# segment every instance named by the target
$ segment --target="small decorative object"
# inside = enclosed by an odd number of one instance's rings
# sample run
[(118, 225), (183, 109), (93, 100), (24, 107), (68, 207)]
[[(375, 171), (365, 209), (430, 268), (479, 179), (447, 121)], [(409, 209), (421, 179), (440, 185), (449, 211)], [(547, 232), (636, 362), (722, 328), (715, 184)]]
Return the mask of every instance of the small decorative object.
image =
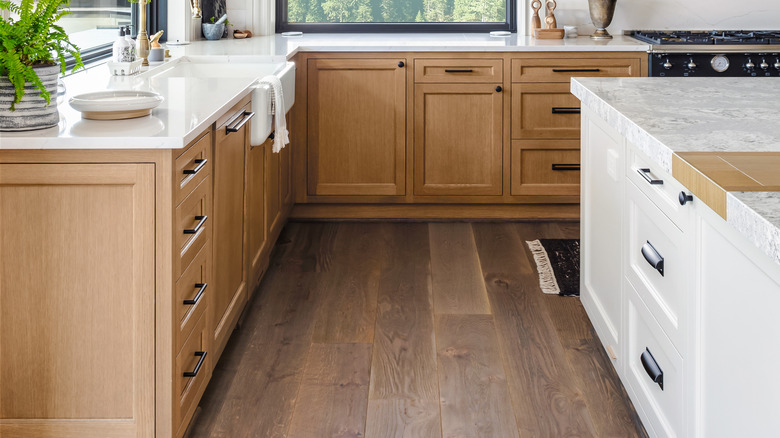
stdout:
[(564, 39), (565, 30), (557, 28), (557, 21), (554, 15), (554, 11), (557, 6), (556, 0), (546, 0), (546, 6), (545, 29), (540, 28), (534, 29), (534, 37), (538, 39)]
[(203, 34), (207, 40), (218, 40), (222, 38), (224, 34), (226, 25), (227, 26), (233, 25), (227, 20), (227, 13), (220, 18), (221, 19), (215, 21), (215, 17), (211, 17), (211, 23), (202, 23)]
[(547, 24), (546, 29), (553, 29), (557, 28), (557, 21), (554, 14), (554, 11), (557, 6), (556, 0), (546, 0), (546, 16), (545, 23)]
[(18, 19), (0, 17), (0, 101), (0, 131), (16, 131), (48, 128), (59, 124), (59, 113), (57, 107), (57, 91), (58, 75), (65, 72), (65, 64), (57, 64), (57, 60), (71, 55), (77, 62), (73, 69), (83, 68), (78, 47), (71, 43), (67, 34), (62, 27), (55, 23), (70, 12), (66, 9), (70, 0), (0, 0), (0, 9), (8, 11), (16, 15)]
[(233, 35), (234, 38), (237, 39), (251, 38), (253, 35), (251, 31), (247, 30), (234, 30)]
[(617, 0), (588, 0), (590, 15), (596, 30), (591, 36), (592, 39), (600, 40), (613, 38), (606, 29), (611, 23), (614, 13)]
[(198, 0), (190, 0), (191, 10), (192, 14), (192, 18), (202, 18), (202, 10), (200, 6), (200, 1)]
[(532, 29), (536, 30), (541, 28), (541, 22), (539, 14), (539, 10), (541, 9), (542, 4), (540, 0), (532, 0), (531, 6), (534, 12), (532, 18)]
[(141, 68), (143, 60), (139, 59), (131, 62), (118, 62), (108, 61), (107, 65), (112, 75), (117, 76), (124, 76), (133, 75), (139, 72)]

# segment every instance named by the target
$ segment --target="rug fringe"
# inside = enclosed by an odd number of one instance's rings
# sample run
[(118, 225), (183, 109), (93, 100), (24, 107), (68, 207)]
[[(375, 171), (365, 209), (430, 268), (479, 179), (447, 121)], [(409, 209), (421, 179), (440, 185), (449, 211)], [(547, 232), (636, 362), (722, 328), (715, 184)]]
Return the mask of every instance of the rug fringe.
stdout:
[(532, 241), (525, 241), (531, 251), (537, 266), (541, 288), (543, 293), (548, 294), (560, 294), (560, 289), (555, 277), (550, 260), (546, 251), (539, 240), (534, 240)]

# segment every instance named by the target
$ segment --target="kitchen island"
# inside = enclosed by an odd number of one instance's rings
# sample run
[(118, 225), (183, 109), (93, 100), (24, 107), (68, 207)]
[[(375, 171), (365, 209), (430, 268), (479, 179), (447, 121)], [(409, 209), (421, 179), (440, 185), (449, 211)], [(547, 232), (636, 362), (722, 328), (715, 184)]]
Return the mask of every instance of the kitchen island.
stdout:
[(657, 436), (756, 436), (771, 434), (779, 425), (772, 407), (778, 405), (780, 389), (773, 369), (780, 356), (768, 341), (780, 337), (775, 311), (780, 302), (780, 128), (777, 123), (777, 78), (579, 78), (572, 80), (572, 91), (582, 102), (582, 302), (650, 434)]

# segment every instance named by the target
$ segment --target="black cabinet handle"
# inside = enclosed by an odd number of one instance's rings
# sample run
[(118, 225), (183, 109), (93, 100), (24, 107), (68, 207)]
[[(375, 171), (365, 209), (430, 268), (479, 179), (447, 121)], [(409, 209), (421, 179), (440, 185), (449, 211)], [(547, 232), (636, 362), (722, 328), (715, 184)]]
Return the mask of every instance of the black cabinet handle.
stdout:
[(195, 305), (199, 302), (203, 295), (208, 285), (207, 283), (196, 283), (194, 286), (199, 289), (196, 295), (193, 299), (189, 300), (183, 300), (183, 304), (186, 305)]
[(402, 61), (399, 61), (397, 65), (399, 68), (403, 68), (405, 65), (406, 64)]
[(641, 361), (644, 368), (646, 372), (653, 382), (658, 384), (663, 391), (663, 372), (657, 363), (652, 354), (648, 348), (646, 348), (646, 351), (641, 354)]
[(472, 73), (473, 71), (473, 69), (444, 69), (445, 73)]
[(581, 110), (580, 108), (572, 107), (553, 107), (552, 110), (552, 114), (581, 114)]
[(208, 160), (206, 159), (196, 159), (195, 158), (194, 163), (198, 164), (192, 169), (185, 169), (183, 170), (183, 174), (188, 175), (194, 175), (198, 173), (206, 164)]
[(269, 134), (268, 139), (272, 140), (275, 139), (275, 133), (273, 132)]
[(660, 254), (649, 241), (646, 241), (646, 244), (642, 245), (641, 252), (646, 261), (664, 277), (664, 258)]
[(193, 371), (191, 372), (184, 372), (183, 375), (185, 377), (196, 377), (200, 370), (204, 362), (207, 352), (195, 352), (194, 355), (196, 357), (200, 357)]
[(636, 171), (650, 184), (653, 185), (661, 185), (663, 184), (663, 180), (657, 179), (652, 178), (650, 175), (651, 170), (648, 168), (641, 168)]
[(496, 86), (495, 90), (497, 91), (495, 92), (500, 92), (504, 89), (500, 86)]
[(236, 123), (232, 125), (226, 126), (226, 133), (238, 132), (252, 117), (254, 117), (255, 113), (250, 111), (245, 111), (240, 115), (241, 119), (236, 122)]
[(582, 72), (600, 72), (600, 68), (579, 68), (563, 69), (559, 69), (553, 68), (552, 71), (558, 73)]
[(198, 220), (198, 222), (194, 228), (190, 229), (184, 229), (183, 232), (185, 234), (196, 234), (202, 227), (208, 218), (208, 216), (195, 216), (195, 220)]
[(559, 164), (555, 163), (553, 164), (552, 165), (552, 170), (555, 171), (579, 171), (582, 169), (581, 168), (580, 164)]
[(678, 200), (680, 204), (680, 205), (684, 205), (688, 202), (694, 201), (693, 200), (693, 196), (685, 193), (686, 192), (682, 191), (679, 193)]

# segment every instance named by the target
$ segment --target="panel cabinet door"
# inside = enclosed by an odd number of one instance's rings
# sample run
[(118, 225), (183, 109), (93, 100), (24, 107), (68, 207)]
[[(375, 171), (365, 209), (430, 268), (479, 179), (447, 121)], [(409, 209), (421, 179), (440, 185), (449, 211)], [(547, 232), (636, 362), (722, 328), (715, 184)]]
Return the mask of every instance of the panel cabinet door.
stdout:
[(82, 437), (150, 437), (154, 436), (155, 391), (155, 181), (154, 164), (0, 164), (0, 337), (0, 436), (29, 437), (55, 436)]
[(498, 84), (417, 84), (415, 88), (414, 105), (414, 195), (502, 195), (502, 145), (503, 91), (497, 91)]
[(390, 58), (386, 59), (309, 59), (308, 64), (308, 195), (405, 195), (405, 112), (406, 69), (398, 64), (405, 59)]
[(272, 140), (268, 140), (261, 145), (254, 147), (248, 146), (247, 155), (247, 237), (249, 272), (249, 287), (251, 292), (259, 282), (259, 277), (263, 268), (264, 260), (268, 252), (268, 237), (266, 228), (265, 185), (266, 148), (270, 147)]

